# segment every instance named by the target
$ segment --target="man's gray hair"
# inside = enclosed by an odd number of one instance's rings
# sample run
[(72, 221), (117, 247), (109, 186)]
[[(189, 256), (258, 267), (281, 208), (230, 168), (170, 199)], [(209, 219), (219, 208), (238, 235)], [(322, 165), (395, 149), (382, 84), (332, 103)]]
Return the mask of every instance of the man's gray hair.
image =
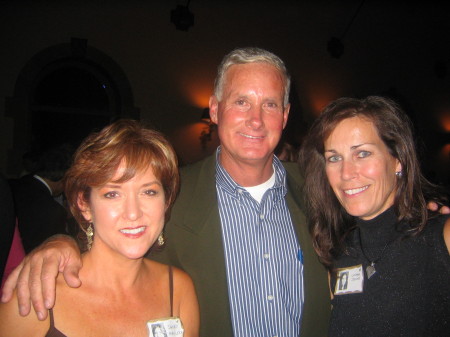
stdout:
[(220, 65), (219, 66), (214, 88), (214, 94), (219, 101), (221, 101), (223, 92), (223, 88), (225, 80), (225, 74), (230, 67), (237, 64), (258, 63), (267, 63), (277, 68), (280, 72), (283, 78), (284, 86), (284, 92), (283, 103), (285, 108), (289, 102), (290, 81), (290, 77), (283, 61), (279, 57), (272, 53), (263, 49), (254, 47), (247, 47), (245, 48), (239, 48), (232, 51), (224, 57)]

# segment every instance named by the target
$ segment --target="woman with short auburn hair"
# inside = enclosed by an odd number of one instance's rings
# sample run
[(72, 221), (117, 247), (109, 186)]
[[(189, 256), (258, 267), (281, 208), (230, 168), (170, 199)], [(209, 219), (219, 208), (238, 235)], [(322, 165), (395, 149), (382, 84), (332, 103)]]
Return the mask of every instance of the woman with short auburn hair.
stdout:
[(197, 337), (199, 333), (199, 310), (194, 287), (191, 278), (179, 269), (144, 258), (150, 248), (164, 246), (163, 228), (179, 188), (178, 164), (173, 148), (163, 135), (133, 120), (119, 120), (97, 133), (93, 133), (84, 140), (76, 152), (73, 164), (64, 177), (68, 203), (85, 237), (85, 252), (82, 256), (83, 265), (79, 274), (82, 284), (78, 289), (69, 287), (60, 273), (56, 285), (57, 300), (47, 319), (42, 322), (32, 315), (21, 318), (15, 300), (0, 305), (0, 336), (40, 336), (53, 337), (76, 336), (153, 336), (155, 331), (162, 331), (171, 336)]

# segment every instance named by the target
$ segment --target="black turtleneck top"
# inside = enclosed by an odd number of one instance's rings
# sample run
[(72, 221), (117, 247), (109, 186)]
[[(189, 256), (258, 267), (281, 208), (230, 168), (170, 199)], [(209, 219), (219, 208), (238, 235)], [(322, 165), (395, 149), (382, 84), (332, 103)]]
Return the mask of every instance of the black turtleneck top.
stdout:
[[(392, 208), (373, 219), (366, 221), (357, 219), (357, 228), (348, 236), (346, 252), (335, 263), (334, 268), (346, 268), (362, 264), (364, 277), (362, 292), (336, 295), (332, 301), (332, 313), (330, 325), (329, 337), (344, 336), (348, 337), (353, 336), (403, 336), (450, 337), (450, 256), (443, 237), (443, 226), (448, 216), (439, 216), (429, 220), (424, 230), (420, 235), (406, 238), (401, 229), (408, 224), (403, 223), (397, 224), (395, 213)], [(378, 260), (375, 264), (376, 273), (368, 279), (364, 269), (371, 263), (369, 261)], [(336, 276), (332, 274), (330, 287), (334, 293), (336, 285)]]

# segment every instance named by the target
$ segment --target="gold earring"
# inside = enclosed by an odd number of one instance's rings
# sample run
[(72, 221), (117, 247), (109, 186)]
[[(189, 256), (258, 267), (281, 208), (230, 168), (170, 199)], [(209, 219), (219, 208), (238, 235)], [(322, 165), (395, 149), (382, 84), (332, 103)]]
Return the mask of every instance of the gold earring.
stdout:
[(94, 224), (91, 222), (88, 227), (86, 231), (87, 242), (87, 246), (88, 250), (90, 250), (92, 246), (93, 241), (93, 237), (94, 233), (92, 225)]
[(164, 237), (162, 232), (158, 237), (157, 241), (159, 246), (163, 246), (165, 242)]

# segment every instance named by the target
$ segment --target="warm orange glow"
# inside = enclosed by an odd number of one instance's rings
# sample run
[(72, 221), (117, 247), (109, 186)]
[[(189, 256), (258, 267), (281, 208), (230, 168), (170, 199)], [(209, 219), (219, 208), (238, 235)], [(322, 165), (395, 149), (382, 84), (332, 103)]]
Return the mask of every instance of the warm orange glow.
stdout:
[(186, 89), (189, 94), (192, 103), (200, 108), (203, 108), (208, 107), (209, 103), (209, 99), (213, 90), (208, 87), (200, 88), (192, 88), (195, 86), (192, 86), (188, 89)]
[(329, 97), (323, 97), (323, 95), (316, 95), (316, 97), (312, 97), (311, 103), (313, 110), (315, 116), (318, 116), (327, 104), (333, 100), (333, 98)]
[(440, 158), (439, 158), (442, 163), (450, 163), (450, 144), (447, 144), (441, 149), (440, 154)]
[(324, 107), (330, 103), (333, 100), (341, 96), (336, 92), (335, 88), (327, 88), (320, 84), (315, 84), (317, 85), (312, 85), (308, 87), (307, 91), (306, 104), (309, 105), (309, 109), (316, 118), (320, 114)]
[(195, 106), (201, 109), (209, 106), (209, 99), (213, 91), (214, 74), (209, 74), (207, 71), (197, 68), (195, 70), (193, 69), (186, 70), (185, 74), (178, 75), (176, 79), (174, 79), (178, 86), (181, 95), (185, 97), (189, 101), (192, 106)]
[(446, 111), (447, 112), (443, 112), (440, 117), (441, 124), (443, 128), (446, 132), (450, 132), (450, 112)]
[(202, 109), (203, 108), (208, 107), (209, 103), (209, 99), (213, 91), (211, 81), (208, 79), (181, 79), (180, 84), (182, 94), (187, 98), (192, 105)]

